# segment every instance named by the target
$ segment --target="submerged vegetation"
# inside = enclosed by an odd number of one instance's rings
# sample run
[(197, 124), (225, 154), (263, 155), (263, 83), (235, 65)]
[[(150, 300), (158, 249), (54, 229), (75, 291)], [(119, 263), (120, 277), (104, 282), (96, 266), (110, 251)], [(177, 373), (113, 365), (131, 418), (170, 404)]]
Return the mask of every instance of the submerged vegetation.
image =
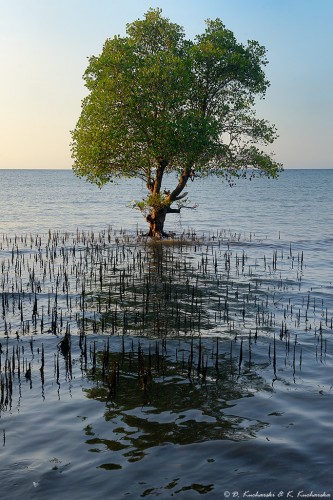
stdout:
[[(120, 361), (115, 359), (109, 360), (109, 339), (104, 354), (98, 354), (90, 335), (106, 337), (132, 337), (158, 339), (154, 355), (151, 344), (147, 362), (139, 343), (136, 363), (138, 372), (145, 377), (151, 375), (153, 362), (163, 365), (164, 342), (171, 338), (183, 338), (185, 343), (192, 337), (190, 353), (181, 359), (182, 371), (191, 378), (194, 371), (204, 380), (211, 365), (219, 369), (219, 341), (237, 342), (239, 370), (243, 361), (245, 345), (249, 355), (259, 336), (269, 339), (269, 354), (276, 376), (276, 342), (282, 342), (288, 352), (296, 349), (298, 335), (310, 332), (317, 340), (317, 347), (322, 357), (326, 348), (324, 332), (332, 329), (332, 312), (307, 291), (301, 292), (305, 264), (303, 252), (294, 255), (291, 245), (274, 250), (268, 255), (247, 254), (247, 250), (255, 246), (255, 235), (243, 241), (239, 235), (222, 232), (199, 238), (190, 233), (177, 240), (165, 242), (150, 242), (140, 236), (114, 233), (111, 228), (100, 233), (50, 233), (46, 236), (3, 237), (0, 243), (1, 267), (1, 310), (0, 327), (4, 339), (31, 336), (31, 347), (35, 336), (49, 334), (58, 338), (59, 353), (67, 360), (70, 372), (72, 335), (78, 336), (81, 356), (87, 366), (88, 357), (92, 360), (94, 373), (99, 362), (104, 375), (113, 379), (111, 386), (116, 391)], [(6, 352), (6, 361), (1, 363), (1, 379), (2, 403), (11, 391), (12, 379), (9, 374), (24, 374), (27, 379), (31, 380), (31, 367), (17, 351)], [(201, 338), (212, 338), (212, 350), (208, 358), (201, 348)], [(199, 343), (199, 355), (195, 361), (193, 355), (193, 338)], [(291, 302), (292, 292), (296, 288), (303, 301)], [(40, 372), (44, 377), (44, 363), (42, 354)], [(122, 369), (124, 364), (124, 346), (123, 348)]]
[[(111, 227), (99, 233), (87, 232), (66, 233), (55, 232), (39, 235), (13, 236), (2, 235), (0, 240), (1, 292), (0, 315), (0, 417), (4, 450), (9, 450), (15, 441), (16, 423), (9, 420), (11, 415), (25, 414), (32, 399), (31, 425), (36, 425), (36, 411), (43, 411), (40, 418), (44, 427), (43, 450), (50, 431), (49, 422), (62, 418), (54, 406), (67, 397), (73, 406), (73, 416), (68, 418), (68, 403), (64, 417), (78, 433), (69, 442), (82, 453), (81, 439), (95, 469), (112, 473), (147, 460), (152, 452), (161, 446), (175, 447), (224, 441), (245, 442), (263, 434), (277, 417), (285, 421), (278, 407), (268, 402), (278, 386), (289, 391), (309, 383), (314, 364), (323, 371), (331, 362), (332, 308), (306, 286), (306, 255), (281, 241), (277, 248), (267, 247), (252, 234), (247, 237), (223, 231), (199, 236), (189, 231), (177, 240), (154, 241), (137, 234), (113, 231)], [(163, 491), (208, 493), (215, 489), (216, 471), (213, 482), (197, 479), (188, 485), (180, 474), (166, 478), (163, 470), (158, 482), (149, 487), (143, 481), (131, 489), (138, 497)], [(60, 439), (56, 425), (49, 448), (55, 450), (49, 465), (53, 474), (65, 472), (71, 465), (63, 460), (55, 441)], [(97, 404), (102, 416), (93, 417), (87, 409), (91, 403)], [(242, 412), (241, 400), (251, 398), (251, 411)], [(206, 461), (212, 465), (222, 452), (219, 448), (217, 455), (211, 450)], [(130, 486), (121, 481), (118, 491), (130, 491)], [(330, 388), (323, 383), (317, 390), (324, 395)], [(61, 434), (64, 424), (62, 420), (59, 426)]]
[[(220, 232), (199, 238), (190, 233), (178, 239), (160, 243), (148, 241), (140, 235), (129, 235), (113, 232), (111, 226), (108, 231), (70, 234), (56, 232), (41, 236), (3, 237), (0, 243), (1, 269), (1, 327), (5, 336), (31, 335), (49, 333), (60, 336), (74, 330), (81, 334), (130, 334), (164, 337), (178, 335), (270, 335), (274, 333), (287, 340), (290, 331), (309, 331), (321, 332), (325, 328), (332, 328), (332, 320), (324, 304), (318, 303), (308, 290), (302, 293), (302, 303), (293, 304), (288, 296), (293, 289), (301, 291), (304, 266), (304, 252), (293, 253), (292, 245), (270, 250), (270, 255), (256, 254), (255, 234), (242, 241), (240, 235)], [(63, 340), (63, 349), (68, 348), (67, 341)]]

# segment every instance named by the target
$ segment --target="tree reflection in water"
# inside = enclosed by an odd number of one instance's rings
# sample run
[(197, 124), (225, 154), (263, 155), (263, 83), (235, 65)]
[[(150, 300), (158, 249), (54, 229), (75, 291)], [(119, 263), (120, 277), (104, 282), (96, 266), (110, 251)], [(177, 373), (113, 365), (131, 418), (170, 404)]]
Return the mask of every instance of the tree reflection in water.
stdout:
[[(112, 462), (118, 457), (120, 464), (123, 460), (134, 461), (142, 459), (149, 448), (166, 444), (183, 445), (207, 441), (228, 439), (239, 440), (255, 437), (257, 431), (267, 425), (263, 421), (247, 419), (232, 414), (232, 408), (238, 399), (250, 397), (258, 391), (272, 391), (271, 386), (256, 373), (256, 365), (245, 363), (242, 370), (239, 369), (239, 357), (230, 357), (230, 351), (217, 353), (217, 341), (198, 339), (171, 340), (154, 343), (145, 339), (128, 339), (128, 348), (123, 344), (120, 352), (110, 352), (108, 348), (96, 353), (96, 364), (87, 371), (87, 379), (95, 385), (85, 389), (86, 397), (105, 403), (105, 420), (110, 424), (106, 437), (94, 436), (94, 429), (90, 426), (85, 429), (88, 436), (87, 443), (93, 446), (92, 451), (102, 451), (106, 448), (113, 452)], [(230, 344), (224, 340), (223, 344), (230, 349)], [(114, 462), (110, 468), (118, 466)]]

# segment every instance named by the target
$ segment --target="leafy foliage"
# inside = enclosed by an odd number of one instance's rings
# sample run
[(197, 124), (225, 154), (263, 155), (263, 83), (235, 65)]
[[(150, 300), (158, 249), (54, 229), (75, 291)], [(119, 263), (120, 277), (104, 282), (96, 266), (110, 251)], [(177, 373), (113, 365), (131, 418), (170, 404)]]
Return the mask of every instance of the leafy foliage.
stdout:
[[(183, 28), (163, 17), (161, 9), (150, 9), (142, 19), (127, 25), (127, 35), (106, 40), (102, 53), (97, 57), (91, 57), (84, 78), (89, 93), (82, 103), (82, 112), (72, 136), (73, 172), (100, 186), (119, 177), (138, 177), (144, 180), (150, 193), (149, 205), (153, 219), (162, 209), (168, 210), (173, 202), (177, 201), (189, 178), (205, 175), (218, 175), (230, 180), (234, 177), (260, 174), (275, 177), (281, 168), (271, 155), (259, 149), (275, 141), (276, 129), (265, 120), (256, 118), (254, 110), (255, 98), (264, 96), (269, 83), (265, 78), (264, 68), (267, 63), (265, 48), (250, 40), (246, 46), (237, 42), (232, 32), (226, 29), (221, 20), (207, 20), (205, 32), (192, 41), (185, 38)], [(174, 190), (163, 194), (161, 190), (163, 175), (167, 172), (176, 172), (180, 178)]]

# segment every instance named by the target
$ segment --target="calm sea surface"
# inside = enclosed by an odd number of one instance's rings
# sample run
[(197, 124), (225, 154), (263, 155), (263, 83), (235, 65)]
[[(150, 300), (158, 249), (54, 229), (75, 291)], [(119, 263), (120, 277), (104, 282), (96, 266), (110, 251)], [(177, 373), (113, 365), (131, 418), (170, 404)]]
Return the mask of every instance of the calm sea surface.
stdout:
[(70, 171), (4, 170), (0, 174), (0, 497), (4, 499), (110, 499), (151, 497), (192, 499), (200, 495), (210, 498), (332, 498), (333, 411), (333, 170), (286, 170), (277, 181), (263, 179), (241, 180), (232, 188), (211, 178), (188, 185), (190, 202), (199, 208), (168, 217), (165, 228), (184, 238), (153, 246), (139, 235), (147, 229), (141, 214), (129, 206), (145, 195), (144, 185), (137, 181), (126, 181), (99, 189), (74, 177)]
[[(256, 179), (251, 181), (241, 180), (232, 188), (213, 178), (189, 183), (188, 189), (190, 202), (200, 205), (196, 211), (184, 210), (182, 216), (170, 215), (167, 224), (167, 229), (179, 232), (189, 226), (199, 231), (211, 231), (223, 228), (238, 232), (254, 232), (274, 239), (281, 231), (281, 237), (299, 241), (323, 243), (332, 236), (333, 205), (332, 199), (333, 169), (331, 170), (290, 170), (283, 173), (278, 180)], [(137, 226), (145, 230), (146, 226), (140, 213), (130, 208), (131, 200), (140, 200), (145, 194), (145, 186), (140, 182), (133, 180), (108, 185), (100, 190), (95, 186), (75, 177), (71, 171), (4, 170), (0, 172), (1, 191), (0, 206), (0, 233), (46, 232), (50, 229), (73, 231), (77, 228), (99, 230), (109, 226), (134, 230)], [(175, 184), (170, 182), (166, 187), (171, 187)]]

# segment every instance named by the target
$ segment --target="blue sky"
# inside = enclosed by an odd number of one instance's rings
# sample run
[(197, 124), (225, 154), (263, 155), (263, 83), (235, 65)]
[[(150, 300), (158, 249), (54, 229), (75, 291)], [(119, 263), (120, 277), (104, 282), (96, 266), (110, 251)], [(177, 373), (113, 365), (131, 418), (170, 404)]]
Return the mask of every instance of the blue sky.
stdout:
[(162, 7), (164, 15), (185, 28), (186, 34), (190, 39), (204, 30), (204, 19), (219, 17), (235, 34), (239, 41), (257, 40), (268, 49), (267, 76), (271, 83), (265, 100), (258, 103), (258, 115), (276, 124), (280, 136), (273, 146), (277, 159), (287, 168), (333, 168), (333, 29), (333, 0), (162, 0), (158, 1), (132, 0), (0, 0), (0, 118), (0, 168), (70, 168), (72, 163), (70, 155), (70, 130), (74, 128), (80, 113), (80, 103), (85, 94), (82, 75), (87, 65), (87, 57), (99, 54), (106, 38), (125, 33), (125, 24), (141, 17), (151, 7)]

